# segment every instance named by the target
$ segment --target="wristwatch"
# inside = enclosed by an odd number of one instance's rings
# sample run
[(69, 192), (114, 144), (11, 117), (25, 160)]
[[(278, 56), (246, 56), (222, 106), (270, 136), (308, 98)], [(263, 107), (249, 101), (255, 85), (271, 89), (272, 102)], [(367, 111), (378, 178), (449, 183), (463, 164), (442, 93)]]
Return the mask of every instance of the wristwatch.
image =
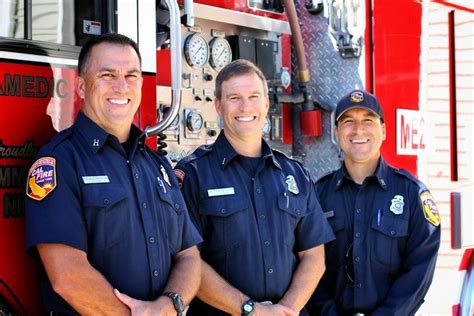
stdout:
[(252, 299), (250, 299), (245, 302), (244, 303), (241, 308), (241, 315), (244, 316), (252, 315), (254, 313), (255, 309), (255, 301)]
[(181, 295), (175, 292), (166, 292), (162, 294), (172, 299), (174, 307), (177, 313), (177, 316), (182, 316), (185, 309), (185, 306), (182, 298)]

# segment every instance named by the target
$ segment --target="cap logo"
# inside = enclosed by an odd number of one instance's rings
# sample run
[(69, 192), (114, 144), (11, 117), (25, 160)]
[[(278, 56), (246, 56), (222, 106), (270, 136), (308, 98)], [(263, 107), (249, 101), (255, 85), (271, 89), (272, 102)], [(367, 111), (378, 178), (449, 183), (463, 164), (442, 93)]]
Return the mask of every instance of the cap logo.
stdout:
[(363, 101), (364, 100), (363, 93), (359, 91), (355, 91), (351, 94), (350, 98), (351, 102), (359, 103)]

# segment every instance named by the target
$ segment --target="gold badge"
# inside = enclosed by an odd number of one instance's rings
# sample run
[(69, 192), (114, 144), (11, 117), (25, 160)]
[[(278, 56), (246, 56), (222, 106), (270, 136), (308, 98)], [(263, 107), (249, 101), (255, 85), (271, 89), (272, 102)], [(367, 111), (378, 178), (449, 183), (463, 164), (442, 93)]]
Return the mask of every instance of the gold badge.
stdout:
[(392, 199), (391, 201), (390, 210), (392, 212), (396, 215), (400, 215), (403, 214), (403, 210), (404, 202), (403, 196), (399, 195), (395, 195)]
[(299, 194), (299, 190), (296, 182), (293, 175), (288, 175), (285, 181), (286, 182), (288, 187), (288, 191), (289, 191), (296, 195)]
[(163, 165), (160, 165), (160, 170), (162, 174), (163, 180), (169, 185), (167, 186), (171, 186), (170, 178), (169, 177), (166, 171), (166, 170)]
[(424, 216), (426, 220), (435, 226), (439, 226), (441, 221), (437, 206), (436, 205), (432, 196), (429, 191), (424, 191), (426, 192), (421, 193), (420, 197), (421, 203), (423, 210)]

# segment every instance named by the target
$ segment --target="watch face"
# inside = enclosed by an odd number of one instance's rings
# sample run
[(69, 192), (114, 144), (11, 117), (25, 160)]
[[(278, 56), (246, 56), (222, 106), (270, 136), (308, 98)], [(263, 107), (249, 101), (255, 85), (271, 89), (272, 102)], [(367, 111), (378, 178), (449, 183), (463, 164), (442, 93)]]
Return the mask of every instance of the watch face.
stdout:
[(253, 306), (252, 306), (249, 304), (245, 304), (243, 308), (245, 312), (246, 312), (248, 313), (253, 311)]

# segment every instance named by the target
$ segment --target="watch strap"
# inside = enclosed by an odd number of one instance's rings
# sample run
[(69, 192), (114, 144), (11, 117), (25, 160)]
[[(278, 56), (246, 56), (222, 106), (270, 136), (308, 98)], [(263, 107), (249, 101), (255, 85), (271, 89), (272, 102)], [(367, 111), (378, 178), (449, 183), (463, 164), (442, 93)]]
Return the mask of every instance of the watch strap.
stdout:
[(176, 311), (178, 316), (182, 316), (185, 309), (184, 303), (180, 294), (177, 294), (179, 293), (169, 291), (162, 294), (167, 297), (171, 298), (174, 307)]

